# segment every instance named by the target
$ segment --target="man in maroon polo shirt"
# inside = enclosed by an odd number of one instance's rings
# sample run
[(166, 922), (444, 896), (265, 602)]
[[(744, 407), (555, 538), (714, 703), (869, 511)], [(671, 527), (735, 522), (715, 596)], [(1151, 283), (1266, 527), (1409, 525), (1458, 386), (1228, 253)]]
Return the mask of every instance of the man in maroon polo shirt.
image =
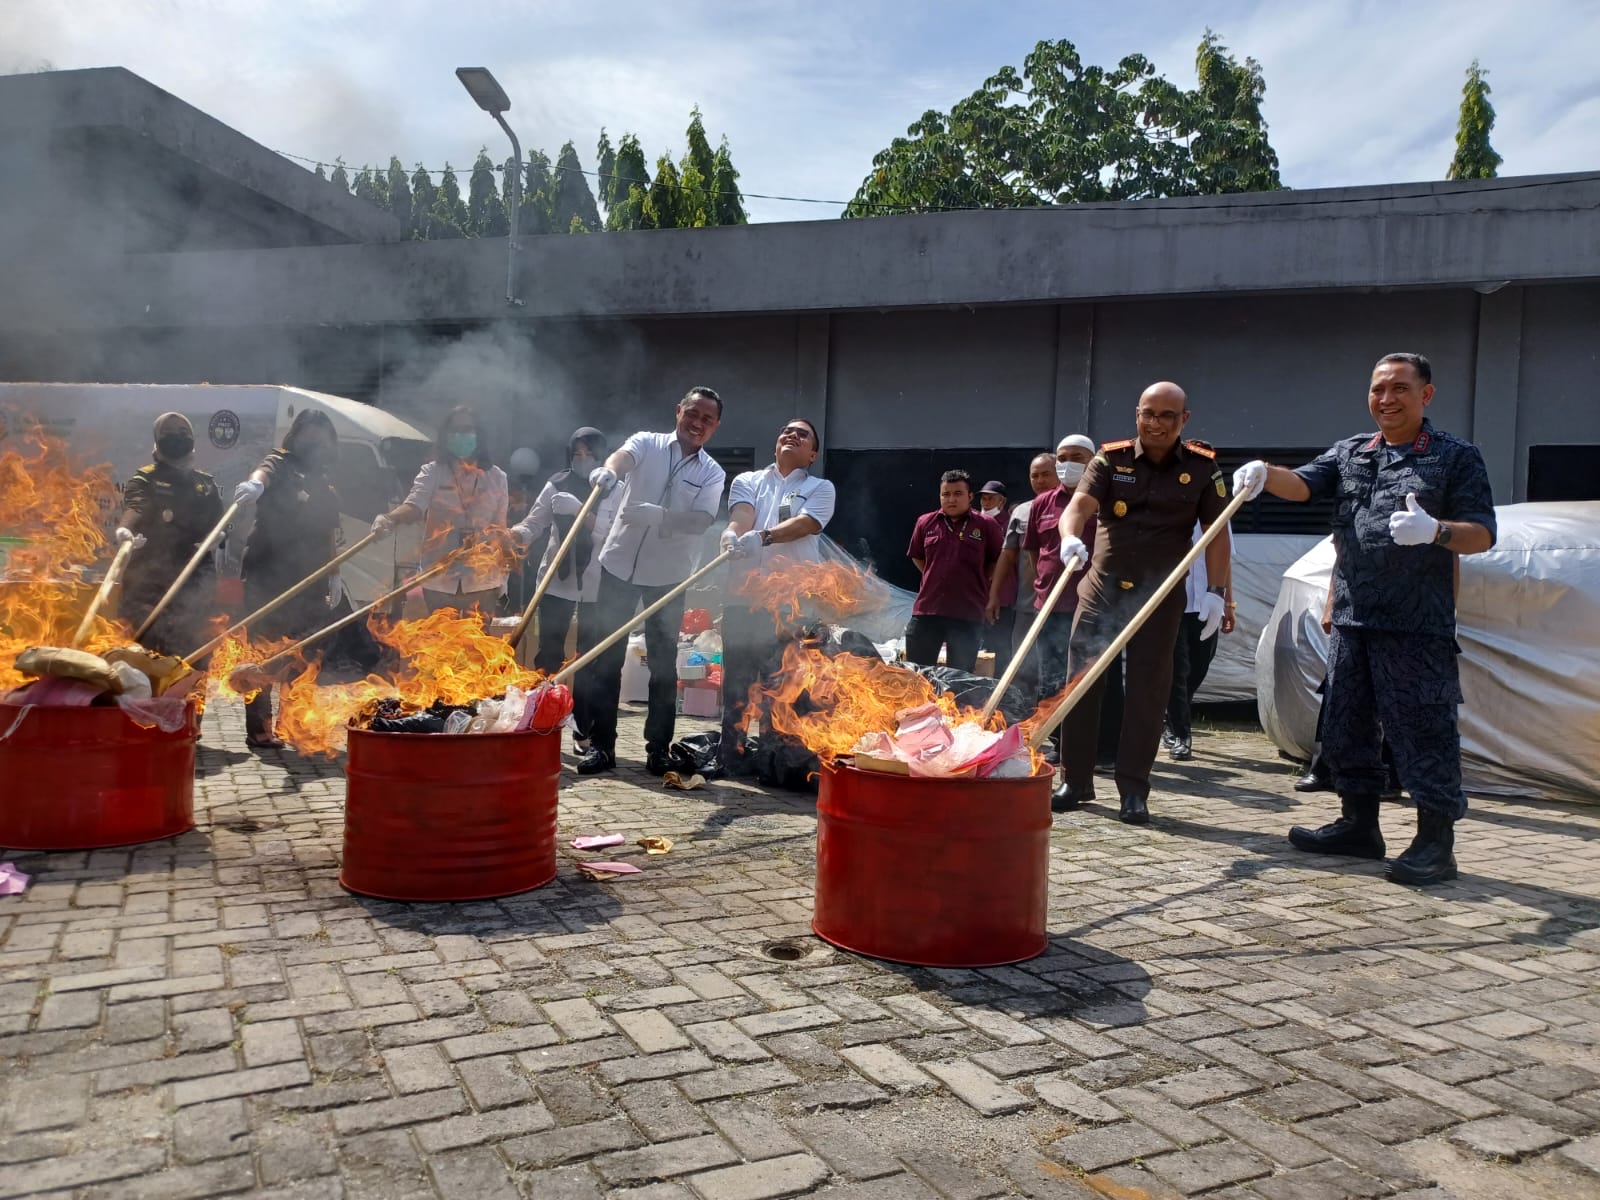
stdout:
[(906, 660), (921, 665), (936, 665), (941, 645), (945, 648), (946, 665), (968, 672), (974, 672), (985, 609), (988, 601), (991, 569), (1001, 553), (1004, 533), (998, 524), (973, 508), (971, 482), (966, 470), (947, 470), (940, 478), (940, 508), (917, 519), (907, 554), (923, 574), (906, 634)]
[[(1034, 610), (1041, 609), (1066, 566), (1061, 555), (1060, 521), (1095, 450), (1095, 444), (1085, 435), (1075, 434), (1063, 439), (1058, 448), (1055, 468), (1059, 486), (1034, 498), (1022, 547), (1033, 567), (1035, 583)], [(1068, 649), (1082, 569), (1092, 551), (1096, 527), (1092, 520), (1085, 528), (1082, 538), (1083, 548), (1076, 575), (1068, 584), (1044, 626), (1037, 641), (1041, 700), (1049, 700), (1065, 687), (1068, 677)], [(1052, 792), (1052, 810), (1065, 812), (1074, 806), (1065, 781)], [(1058, 753), (1061, 745), (1059, 729), (1055, 736)]]

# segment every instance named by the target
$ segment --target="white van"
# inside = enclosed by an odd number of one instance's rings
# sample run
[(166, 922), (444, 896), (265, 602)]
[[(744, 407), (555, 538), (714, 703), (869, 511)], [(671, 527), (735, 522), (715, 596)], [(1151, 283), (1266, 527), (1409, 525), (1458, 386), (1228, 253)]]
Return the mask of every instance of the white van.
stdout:
[[(366, 404), (332, 395), (278, 385), (200, 385), (0, 383), (0, 445), (36, 424), (69, 444), (73, 457), (88, 463), (109, 463), (118, 489), (141, 467), (151, 462), (154, 421), (165, 411), (179, 411), (190, 419), (196, 434), (195, 466), (215, 476), (226, 505), (234, 488), (283, 438), (296, 414), (306, 407), (321, 410), (330, 417), (341, 441), (334, 481), (341, 499), (346, 545), (366, 534), (373, 517), (402, 499), (422, 462), (432, 455), (432, 436), (404, 420)], [(401, 536), (377, 543), (345, 565), (341, 573), (357, 605), (392, 587), (398, 566), (416, 560), (414, 527), (404, 527)], [(231, 527), (219, 559), (222, 597), (236, 605), (239, 562), (253, 514), (247, 508)], [(108, 497), (106, 516), (108, 534), (121, 506)]]

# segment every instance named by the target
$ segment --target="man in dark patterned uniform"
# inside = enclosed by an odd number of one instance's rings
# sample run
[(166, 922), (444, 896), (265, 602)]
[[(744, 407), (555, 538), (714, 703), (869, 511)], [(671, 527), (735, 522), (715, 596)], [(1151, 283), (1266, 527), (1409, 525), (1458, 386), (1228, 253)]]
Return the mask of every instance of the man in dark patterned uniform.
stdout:
[[(1208, 528), (1226, 506), (1228, 493), (1213, 452), (1180, 437), (1189, 415), (1185, 393), (1175, 384), (1162, 381), (1145, 389), (1136, 408), (1137, 438), (1105, 444), (1086, 469), (1061, 521), (1061, 561), (1085, 555), (1082, 536), (1090, 518), (1099, 516), (1093, 558), (1081, 586), (1068, 651), (1069, 676), (1078, 677), (1113, 640), (1189, 551), (1196, 520)], [(1175, 641), (1187, 600), (1182, 587), (1172, 590), (1127, 645), (1125, 699), (1115, 769), (1122, 822), (1148, 824), (1149, 775), (1158, 747), (1171, 681)], [(1055, 811), (1069, 810), (1091, 799), (1104, 675), (1063, 721), (1061, 751), (1065, 787), (1055, 794)], [(1225, 529), (1205, 549), (1210, 589), (1202, 599), (1203, 638), (1214, 637), (1223, 620), (1231, 568), (1231, 535)]]
[(1253, 497), (1264, 489), (1288, 501), (1337, 498), (1333, 532), (1336, 550), (1324, 748), (1343, 807), (1341, 818), (1316, 830), (1294, 827), (1290, 843), (1309, 852), (1382, 859), (1386, 853), (1377, 815), (1386, 775), (1380, 756), (1380, 727), (1393, 748), (1402, 782), (1417, 804), (1417, 834), (1410, 847), (1388, 866), (1391, 881), (1426, 885), (1456, 878), (1452, 828), (1468, 807), (1461, 783), (1457, 707), (1461, 700), (1456, 657), (1454, 587), (1455, 556), (1486, 552), (1496, 541), (1496, 521), (1489, 481), (1480, 451), (1470, 443), (1435, 429), (1423, 414), (1434, 393), (1429, 362), (1421, 354), (1387, 354), (1373, 369), (1368, 407), (1380, 430), (1343, 440), (1309, 464), (1293, 470), (1253, 461), (1238, 469), (1234, 488)]

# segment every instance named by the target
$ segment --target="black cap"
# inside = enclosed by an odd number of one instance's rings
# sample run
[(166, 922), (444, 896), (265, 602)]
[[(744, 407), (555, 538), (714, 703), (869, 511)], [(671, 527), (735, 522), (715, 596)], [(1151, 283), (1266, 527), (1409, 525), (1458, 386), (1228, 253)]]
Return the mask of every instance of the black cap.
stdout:
[(1004, 497), (1008, 495), (1006, 486), (1001, 481), (995, 480), (990, 480), (983, 485), (979, 490), (979, 494), (994, 494)]

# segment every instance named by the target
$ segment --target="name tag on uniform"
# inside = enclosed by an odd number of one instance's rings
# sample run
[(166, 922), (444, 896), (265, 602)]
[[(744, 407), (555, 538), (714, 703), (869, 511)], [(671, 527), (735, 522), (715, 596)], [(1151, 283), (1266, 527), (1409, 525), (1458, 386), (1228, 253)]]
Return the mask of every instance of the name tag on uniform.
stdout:
[(1113, 482), (1120, 483), (1136, 483), (1136, 476), (1131, 473), (1125, 474), (1113, 472)]

